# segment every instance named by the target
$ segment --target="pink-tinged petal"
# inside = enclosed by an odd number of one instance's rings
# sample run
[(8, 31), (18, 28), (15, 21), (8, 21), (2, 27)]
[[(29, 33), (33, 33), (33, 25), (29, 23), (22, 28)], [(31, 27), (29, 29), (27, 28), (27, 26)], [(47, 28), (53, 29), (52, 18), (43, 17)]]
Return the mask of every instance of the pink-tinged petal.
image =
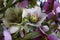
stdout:
[(4, 36), (4, 40), (12, 40), (12, 38), (10, 32), (6, 29), (5, 28), (3, 32)]
[(18, 2), (18, 7), (24, 8), (25, 7), (28, 5), (28, 1), (26, 0), (23, 1), (19, 3)]
[(48, 39), (51, 40), (58, 40), (60, 39), (55, 36), (53, 35), (48, 35)]

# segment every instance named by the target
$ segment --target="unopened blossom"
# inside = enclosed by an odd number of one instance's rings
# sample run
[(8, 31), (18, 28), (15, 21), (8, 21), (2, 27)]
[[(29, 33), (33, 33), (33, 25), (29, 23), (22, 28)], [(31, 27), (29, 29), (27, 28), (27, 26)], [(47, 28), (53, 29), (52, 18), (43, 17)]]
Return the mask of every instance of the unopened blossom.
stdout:
[(45, 32), (49, 31), (49, 27), (47, 25), (43, 25), (45, 26), (42, 26), (42, 30)]

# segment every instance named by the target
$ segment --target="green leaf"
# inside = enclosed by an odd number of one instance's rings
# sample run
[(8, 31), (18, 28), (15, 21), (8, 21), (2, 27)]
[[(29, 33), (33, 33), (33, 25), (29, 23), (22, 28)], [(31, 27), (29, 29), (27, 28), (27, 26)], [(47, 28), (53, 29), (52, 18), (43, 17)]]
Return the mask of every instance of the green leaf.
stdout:
[(26, 34), (24, 38), (25, 39), (32, 39), (41, 35), (37, 32), (31, 32), (33, 33)]
[(5, 6), (10, 7), (12, 4), (13, 0), (7, 0), (7, 5)]

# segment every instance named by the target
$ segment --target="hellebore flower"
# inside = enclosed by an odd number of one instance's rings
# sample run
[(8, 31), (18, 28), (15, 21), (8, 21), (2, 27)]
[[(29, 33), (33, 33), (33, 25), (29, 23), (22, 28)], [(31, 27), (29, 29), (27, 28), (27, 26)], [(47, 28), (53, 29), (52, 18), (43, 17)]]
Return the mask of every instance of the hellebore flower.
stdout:
[(3, 17), (3, 22), (4, 24), (8, 29), (11, 33), (16, 33), (14, 32), (18, 31), (20, 26), (19, 26), (22, 20), (22, 15), (21, 17), (22, 13), (22, 12), (20, 8), (9, 8), (6, 10), (5, 17), (4, 19)]
[(46, 14), (41, 12), (41, 8), (36, 6), (34, 8), (28, 9), (24, 9), (23, 12), (22, 16), (23, 18), (28, 16), (29, 18), (28, 17), (29, 22), (27, 24), (31, 25), (32, 26), (37, 26), (41, 25), (41, 24), (45, 19), (47, 16)]
[(4, 36), (4, 40), (12, 40), (12, 38), (10, 33), (5, 27), (3, 32)]

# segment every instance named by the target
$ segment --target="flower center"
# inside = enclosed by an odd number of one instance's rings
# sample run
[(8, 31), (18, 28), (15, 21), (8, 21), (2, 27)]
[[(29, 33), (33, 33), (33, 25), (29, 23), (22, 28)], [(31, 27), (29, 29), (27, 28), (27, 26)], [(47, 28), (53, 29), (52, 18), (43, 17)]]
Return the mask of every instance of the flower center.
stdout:
[(14, 14), (16, 13), (12, 13), (9, 17), (10, 18), (8, 18), (11, 23), (20, 23), (22, 18), (20, 17), (22, 16), (18, 16)]
[(34, 14), (30, 15), (30, 19), (29, 17), (30, 22), (35, 23), (39, 22), (38, 21), (38, 17), (37, 14)]

